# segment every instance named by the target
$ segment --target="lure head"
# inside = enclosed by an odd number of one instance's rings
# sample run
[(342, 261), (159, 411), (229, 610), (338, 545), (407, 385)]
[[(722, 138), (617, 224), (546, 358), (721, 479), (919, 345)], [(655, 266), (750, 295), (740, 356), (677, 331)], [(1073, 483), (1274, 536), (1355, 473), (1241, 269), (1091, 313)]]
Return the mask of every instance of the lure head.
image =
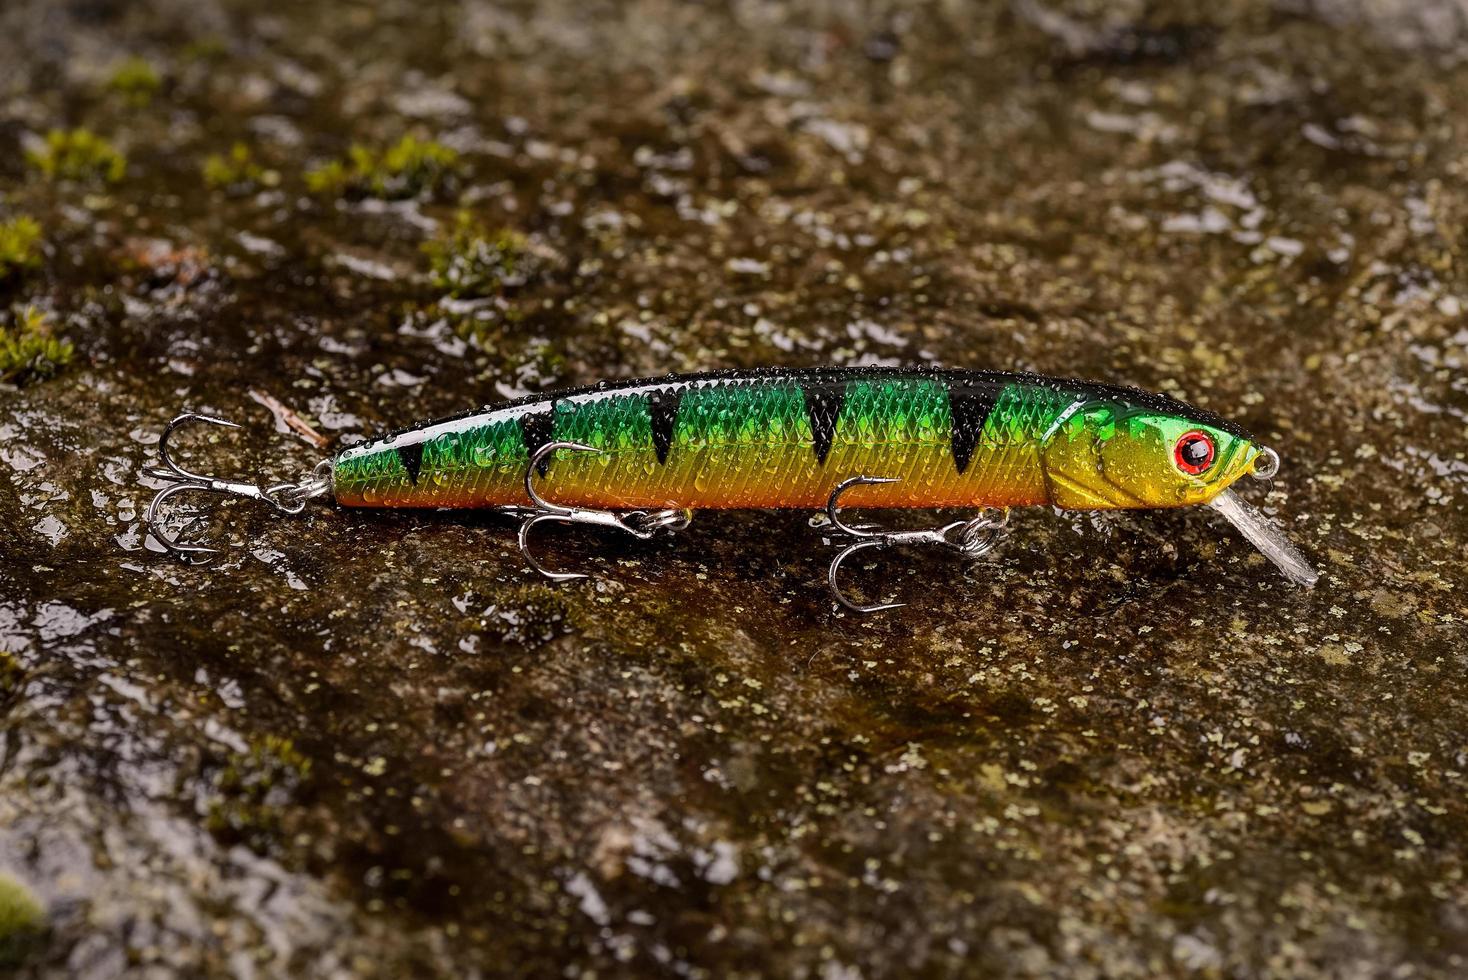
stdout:
[(1041, 450), (1042, 464), (1055, 506), (1071, 509), (1156, 508), (1206, 504), (1246, 473), (1253, 472), (1263, 453), (1242, 429), (1218, 417), (1165, 396), (1119, 387), (1085, 392), (1047, 431)]

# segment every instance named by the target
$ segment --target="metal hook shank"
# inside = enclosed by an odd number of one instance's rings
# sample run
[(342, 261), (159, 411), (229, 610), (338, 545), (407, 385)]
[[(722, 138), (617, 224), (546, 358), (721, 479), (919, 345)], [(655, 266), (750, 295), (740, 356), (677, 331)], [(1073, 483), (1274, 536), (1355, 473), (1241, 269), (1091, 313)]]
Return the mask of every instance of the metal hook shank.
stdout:
[(163, 467), (144, 469), (145, 474), (168, 483), (151, 500), (144, 512), (144, 522), (149, 532), (168, 552), (185, 561), (200, 564), (207, 562), (219, 550), (204, 545), (181, 542), (164, 530), (162, 505), (171, 498), (188, 490), (237, 496), (266, 502), (279, 512), (293, 514), (301, 512), (309, 499), (331, 493), (331, 462), (323, 459), (305, 479), (297, 483), (282, 483), (264, 487), (253, 483), (225, 480), (194, 472), (179, 465), (171, 455), (169, 442), (174, 432), (185, 425), (196, 422), (228, 428), (242, 428), (239, 424), (223, 418), (196, 413), (183, 413), (169, 422), (159, 436), (158, 451)]
[(520, 525), (517, 537), (520, 550), (527, 563), (537, 572), (553, 581), (559, 582), (587, 578), (585, 573), (558, 572), (545, 568), (532, 554), (529, 543), (529, 533), (537, 524), (552, 523), (606, 527), (625, 532), (641, 540), (650, 539), (658, 530), (681, 531), (691, 522), (691, 512), (687, 510), (669, 509), (651, 511), (637, 510), (621, 513), (600, 509), (564, 506), (545, 499), (535, 487), (535, 476), (540, 465), (559, 449), (581, 452), (601, 453), (600, 449), (584, 444), (566, 441), (552, 441), (543, 445), (529, 457), (524, 476), (524, 487), (532, 505), (529, 509), (513, 506), (502, 508), (504, 512), (518, 515), (527, 515)]
[(853, 601), (840, 588), (838, 577), (841, 566), (848, 557), (866, 549), (880, 549), (890, 546), (938, 546), (958, 551), (965, 558), (976, 559), (991, 550), (1002, 537), (1008, 518), (1007, 508), (996, 519), (982, 514), (966, 521), (955, 521), (939, 527), (909, 530), (888, 530), (866, 525), (849, 525), (839, 516), (839, 502), (842, 495), (856, 486), (899, 482), (892, 478), (857, 476), (843, 481), (834, 488), (827, 502), (826, 515), (832, 527), (852, 540), (837, 553), (828, 567), (828, 586), (837, 602), (854, 612), (871, 613), (898, 608), (906, 604), (902, 602), (860, 604)]

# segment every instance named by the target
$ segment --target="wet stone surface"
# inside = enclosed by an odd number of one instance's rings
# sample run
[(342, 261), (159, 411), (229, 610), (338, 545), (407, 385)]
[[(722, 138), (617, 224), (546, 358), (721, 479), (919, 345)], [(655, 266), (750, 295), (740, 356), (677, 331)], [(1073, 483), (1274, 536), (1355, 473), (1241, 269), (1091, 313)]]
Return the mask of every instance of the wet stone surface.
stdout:
[[(1455, 975), (1468, 955), (1468, 666), (1464, 562), (1468, 555), (1468, 271), (1468, 11), (1459, 3), (1288, 2), (819, 5), (522, 2), (262, 4), (233, 0), (12, 0), (0, 7), (0, 222), (27, 215), (43, 230), (38, 264), (16, 262), (0, 284), (5, 314), (34, 305), (76, 354), (52, 379), (20, 378), (0, 393), (0, 867), (6, 902), (2, 971), (98, 977), (163, 968), (193, 975), (895, 975)], [(1176, 393), (1248, 425), (1286, 461), (1270, 495), (1251, 488), (1323, 568), (1313, 592), (1295, 591), (1211, 513), (1022, 514), (995, 556), (966, 570), (942, 557), (890, 556), (856, 573), (857, 588), (912, 599), (905, 611), (862, 620), (830, 611), (818, 538), (799, 514), (702, 515), (684, 536), (643, 546), (570, 533), (551, 542), (556, 563), (593, 570), (592, 582), (558, 587), (527, 574), (507, 522), (487, 515), (350, 513), (319, 504), (292, 521), (243, 503), (210, 514), (217, 564), (186, 568), (143, 547), (139, 515), (156, 483), (140, 474), (163, 423), (183, 406), (248, 421), (249, 431), (193, 439), (189, 458), (218, 472), (295, 479), (323, 453), (272, 419), (250, 388), (290, 406), (339, 448), (388, 427), (559, 384), (720, 366), (930, 363), (1104, 378)], [(126, 157), (122, 174), (93, 141), (46, 136), (82, 128)]]

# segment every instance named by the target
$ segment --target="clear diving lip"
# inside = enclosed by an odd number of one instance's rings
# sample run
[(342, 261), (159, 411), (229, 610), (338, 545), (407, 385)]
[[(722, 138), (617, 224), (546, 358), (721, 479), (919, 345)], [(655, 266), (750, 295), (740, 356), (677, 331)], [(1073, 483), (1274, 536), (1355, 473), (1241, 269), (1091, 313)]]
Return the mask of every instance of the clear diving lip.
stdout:
[(1281, 572), (1295, 584), (1308, 588), (1316, 583), (1319, 573), (1276, 524), (1229, 489), (1225, 489), (1208, 504), (1229, 520), (1259, 551), (1279, 568)]

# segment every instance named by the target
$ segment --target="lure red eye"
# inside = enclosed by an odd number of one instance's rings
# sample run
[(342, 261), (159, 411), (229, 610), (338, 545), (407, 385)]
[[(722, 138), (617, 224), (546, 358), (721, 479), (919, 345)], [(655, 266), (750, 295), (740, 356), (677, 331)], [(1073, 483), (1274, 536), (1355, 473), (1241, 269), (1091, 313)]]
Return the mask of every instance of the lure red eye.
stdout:
[(1205, 433), (1196, 430), (1187, 433), (1180, 437), (1175, 446), (1175, 462), (1179, 469), (1190, 475), (1199, 475), (1210, 467), (1215, 457), (1215, 446), (1213, 440)]

